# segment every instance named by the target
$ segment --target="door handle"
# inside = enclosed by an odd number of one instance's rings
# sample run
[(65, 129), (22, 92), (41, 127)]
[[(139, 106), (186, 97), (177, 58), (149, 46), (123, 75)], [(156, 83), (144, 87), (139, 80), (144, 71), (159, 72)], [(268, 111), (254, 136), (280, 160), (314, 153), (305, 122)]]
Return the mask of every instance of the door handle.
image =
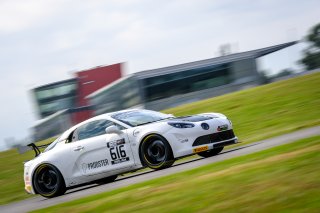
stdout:
[(74, 151), (80, 151), (85, 148), (82, 146), (76, 146), (78, 147), (74, 148)]

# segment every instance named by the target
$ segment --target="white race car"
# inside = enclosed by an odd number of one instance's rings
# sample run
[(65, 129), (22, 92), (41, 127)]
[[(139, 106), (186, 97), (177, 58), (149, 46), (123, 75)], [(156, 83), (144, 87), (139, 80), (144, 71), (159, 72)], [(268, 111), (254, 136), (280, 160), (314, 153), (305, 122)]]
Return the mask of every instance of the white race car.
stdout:
[(105, 183), (114, 181), (119, 174), (137, 170), (147, 166), (153, 169), (163, 169), (171, 166), (176, 159), (197, 153), (199, 156), (208, 157), (218, 154), (225, 146), (237, 143), (238, 139), (234, 134), (231, 121), (225, 116), (219, 113), (208, 113), (182, 117), (176, 117), (158, 112), (147, 110), (133, 109), (109, 113), (97, 116), (80, 123), (66, 131), (41, 153), (34, 144), (30, 144), (36, 153), (36, 157), (24, 164), (24, 175), (25, 189), (28, 193), (39, 194), (45, 197), (54, 197), (63, 194), (69, 188), (92, 182)]

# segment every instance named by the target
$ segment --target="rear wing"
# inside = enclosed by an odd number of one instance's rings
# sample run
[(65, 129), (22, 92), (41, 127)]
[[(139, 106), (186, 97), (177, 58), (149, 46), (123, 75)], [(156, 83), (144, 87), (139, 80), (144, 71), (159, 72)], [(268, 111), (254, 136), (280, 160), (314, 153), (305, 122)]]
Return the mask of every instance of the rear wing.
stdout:
[(35, 157), (37, 157), (41, 152), (39, 148), (45, 148), (51, 144), (52, 143), (41, 145), (38, 146), (33, 143), (31, 143), (27, 145), (17, 145), (17, 149), (19, 154), (23, 154), (27, 152), (27, 151), (34, 150), (35, 154)]

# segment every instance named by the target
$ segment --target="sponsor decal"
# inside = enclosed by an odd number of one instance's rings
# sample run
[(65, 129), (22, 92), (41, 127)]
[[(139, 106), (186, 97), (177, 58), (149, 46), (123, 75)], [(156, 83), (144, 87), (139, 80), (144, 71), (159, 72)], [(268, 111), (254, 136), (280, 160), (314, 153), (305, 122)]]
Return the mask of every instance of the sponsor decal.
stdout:
[(129, 157), (125, 157), (127, 158), (122, 158), (116, 159), (112, 161), (111, 162), (112, 165), (122, 163), (128, 161), (129, 161)]
[(130, 160), (128, 156), (127, 155), (125, 148), (125, 139), (124, 138), (110, 142), (107, 143), (107, 147), (109, 148), (109, 152), (112, 160), (111, 159), (111, 164), (113, 165), (125, 162)]
[(208, 146), (204, 146), (196, 148), (193, 149), (193, 153), (196, 153), (206, 151), (208, 150)]
[(108, 165), (109, 165), (108, 159), (104, 159), (102, 160), (96, 161), (89, 163), (83, 163), (82, 165), (82, 169), (85, 174), (88, 171), (86, 170), (91, 170), (107, 166)]
[(218, 126), (217, 131), (223, 131), (228, 129), (228, 125), (227, 124), (223, 124), (225, 125)]
[(182, 143), (186, 143), (190, 140), (186, 139), (180, 139), (180, 142)]
[(87, 170), (87, 164), (85, 163), (83, 163), (82, 166), (83, 173), (85, 174)]
[(123, 138), (121, 139), (120, 139), (113, 141), (107, 143), (107, 147), (110, 148), (115, 147), (120, 145), (125, 144), (125, 139)]

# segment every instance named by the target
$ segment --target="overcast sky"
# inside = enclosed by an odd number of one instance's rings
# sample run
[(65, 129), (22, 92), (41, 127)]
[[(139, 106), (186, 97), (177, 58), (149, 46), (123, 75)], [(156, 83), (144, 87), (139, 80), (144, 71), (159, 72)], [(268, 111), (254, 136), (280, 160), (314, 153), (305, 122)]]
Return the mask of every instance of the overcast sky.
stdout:
[[(126, 62), (126, 73), (131, 73), (147, 69), (155, 68), (209, 58), (217, 56), (219, 46), (228, 43), (232, 44), (234, 51), (244, 51), (281, 43), (302, 38), (312, 26), (320, 21), (320, 0), (255, 0), (172, 0), (168, 1), (126, 0), (15, 0), (0, 0), (0, 61), (1, 81), (0, 146), (4, 138), (13, 137), (20, 139), (28, 134), (28, 129), (36, 119), (36, 114), (28, 90), (36, 86), (72, 77), (72, 72), (97, 66), (122, 62)], [(297, 59), (299, 47), (292, 47), (271, 57), (277, 61), (269, 63), (279, 65), (278, 70), (283, 66), (290, 66), (292, 61)], [(267, 59), (262, 64), (268, 63)]]

